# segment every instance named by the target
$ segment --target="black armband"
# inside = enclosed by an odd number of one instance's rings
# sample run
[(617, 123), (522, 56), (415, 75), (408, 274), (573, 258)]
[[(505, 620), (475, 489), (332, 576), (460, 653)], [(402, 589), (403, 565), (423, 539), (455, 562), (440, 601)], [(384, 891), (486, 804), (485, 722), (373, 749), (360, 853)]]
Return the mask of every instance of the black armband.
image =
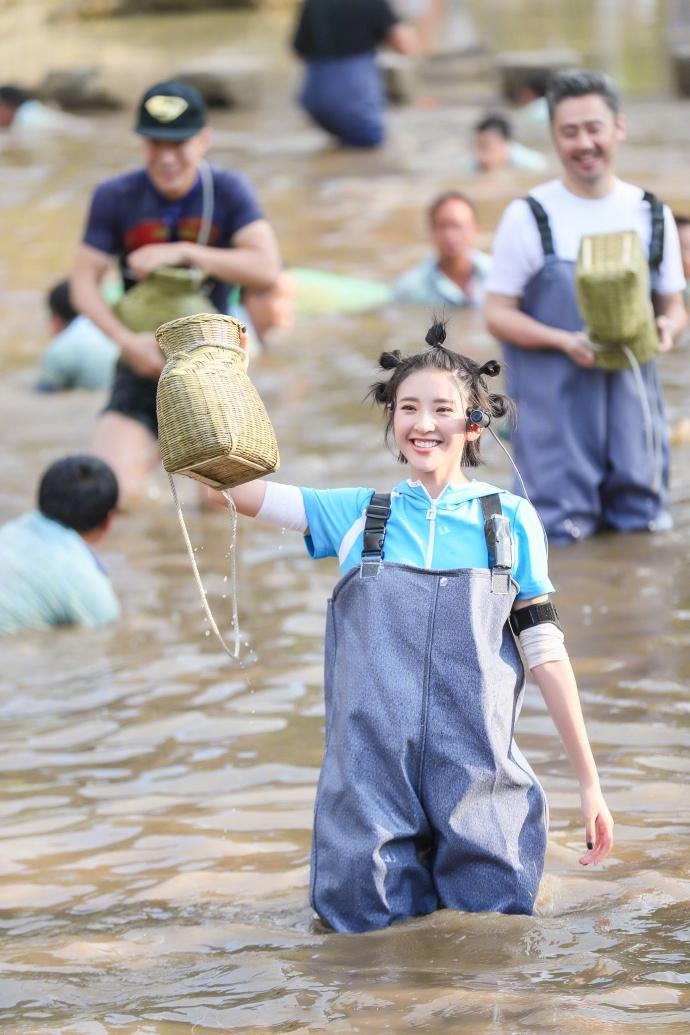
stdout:
[(509, 619), (512, 631), (517, 636), (526, 629), (545, 623), (552, 623), (562, 630), (557, 612), (551, 601), (543, 603), (531, 604), (526, 607), (512, 611)]

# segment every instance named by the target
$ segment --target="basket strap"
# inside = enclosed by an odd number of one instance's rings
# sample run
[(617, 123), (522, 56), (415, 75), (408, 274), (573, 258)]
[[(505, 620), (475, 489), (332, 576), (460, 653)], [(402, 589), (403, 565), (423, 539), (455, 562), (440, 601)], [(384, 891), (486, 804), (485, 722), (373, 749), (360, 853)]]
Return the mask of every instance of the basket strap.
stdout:
[[(232, 555), (231, 568), (233, 607), (233, 625), (234, 645), (233, 650), (228, 646), (218, 628), (209, 605), (195, 558), (193, 549), (177, 494), (172, 474), (168, 473), (168, 477), (177, 513), (183, 536), (188, 552), (206, 616), (212, 629), (226, 653), (234, 660), (239, 660), (240, 648), (239, 627), (236, 606), (235, 577), (235, 554)], [(233, 547), (235, 538), (236, 524), (236, 509), (227, 501), (233, 515)]]
[(199, 165), (199, 171), (202, 189), (202, 208), (200, 224), (197, 239), (197, 243), (204, 246), (208, 245), (213, 218), (215, 205), (213, 174), (209, 164), (204, 159)]
[(649, 204), (651, 216), (651, 235), (648, 260), (651, 271), (656, 273), (659, 269), (663, 258), (664, 246), (664, 233), (665, 229), (664, 220), (663, 203), (652, 193), (646, 190), (643, 195), (643, 200)]
[(543, 250), (545, 256), (553, 255), (555, 254), (551, 229), (548, 217), (546, 212), (542, 205), (531, 195), (527, 195), (524, 200), (526, 201), (536, 221)]

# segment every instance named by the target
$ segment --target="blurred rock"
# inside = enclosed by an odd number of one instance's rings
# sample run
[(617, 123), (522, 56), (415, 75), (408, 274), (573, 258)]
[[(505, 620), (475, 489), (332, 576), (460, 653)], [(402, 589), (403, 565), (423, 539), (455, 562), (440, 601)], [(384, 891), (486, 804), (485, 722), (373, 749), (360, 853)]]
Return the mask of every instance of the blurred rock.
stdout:
[(536, 72), (551, 73), (566, 68), (577, 68), (582, 66), (582, 57), (578, 52), (568, 49), (544, 49), (542, 50), (506, 52), (497, 56), (496, 61), (502, 95), (506, 100), (513, 102), (517, 99), (521, 89), (527, 86), (529, 79)]
[(264, 85), (269, 77), (269, 68), (267, 63), (259, 58), (230, 54), (224, 59), (206, 60), (179, 68), (172, 77), (188, 83), (198, 89), (209, 107), (214, 107), (252, 110), (258, 108), (263, 98)]
[(673, 77), (677, 93), (681, 96), (686, 97), (690, 97), (690, 43), (675, 47), (672, 53), (672, 59)]
[(41, 99), (58, 103), (64, 109), (77, 111), (121, 108), (124, 103), (103, 87), (100, 81), (102, 71), (95, 66), (72, 69), (56, 70), (50, 71), (36, 88), (36, 92)]
[(56, 12), (56, 16), (71, 16), (83, 18), (96, 18), (158, 13), (197, 13), (205, 9), (248, 9), (262, 7), (262, 0), (64, 0)]
[(382, 51), (377, 58), (377, 63), (382, 74), (387, 98), (393, 104), (408, 104), (412, 102), (417, 92), (418, 80), (418, 64), (415, 59), (389, 51)]

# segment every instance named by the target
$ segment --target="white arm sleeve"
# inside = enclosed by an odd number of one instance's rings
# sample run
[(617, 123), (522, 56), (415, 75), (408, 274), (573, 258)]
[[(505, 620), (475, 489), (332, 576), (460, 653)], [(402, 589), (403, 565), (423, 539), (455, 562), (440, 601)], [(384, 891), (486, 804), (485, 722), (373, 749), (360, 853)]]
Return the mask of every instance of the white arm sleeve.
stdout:
[(541, 664), (552, 661), (568, 660), (568, 655), (564, 645), (564, 636), (561, 630), (553, 623), (545, 622), (524, 630), (519, 634), (519, 643), (526, 661), (530, 670)]
[(308, 527), (306, 512), (301, 491), (297, 486), (277, 483), (268, 481), (265, 485), (265, 493), (263, 502), (255, 517), (280, 527), (295, 530), (305, 535)]

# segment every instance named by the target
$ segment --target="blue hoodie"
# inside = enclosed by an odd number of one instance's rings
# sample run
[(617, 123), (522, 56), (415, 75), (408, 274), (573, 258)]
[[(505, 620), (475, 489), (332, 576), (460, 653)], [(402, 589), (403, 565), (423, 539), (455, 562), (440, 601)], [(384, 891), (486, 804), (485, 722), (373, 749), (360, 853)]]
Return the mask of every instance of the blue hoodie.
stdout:
[[(514, 548), (513, 576), (519, 587), (518, 599), (527, 599), (554, 592), (548, 574), (546, 540), (539, 518), (529, 501), (484, 482), (472, 481), (460, 487), (446, 486), (438, 499), (433, 500), (421, 483), (406, 480), (392, 490), (391, 515), (388, 523), (385, 544), (385, 561), (434, 570), (475, 568), (486, 569), (488, 565), (481, 497), (498, 493), (504, 513), (510, 521)], [(343, 575), (360, 562), (366, 509), (374, 490), (365, 488), (322, 490), (301, 488), (309, 530), (304, 542), (313, 558), (337, 557)]]

